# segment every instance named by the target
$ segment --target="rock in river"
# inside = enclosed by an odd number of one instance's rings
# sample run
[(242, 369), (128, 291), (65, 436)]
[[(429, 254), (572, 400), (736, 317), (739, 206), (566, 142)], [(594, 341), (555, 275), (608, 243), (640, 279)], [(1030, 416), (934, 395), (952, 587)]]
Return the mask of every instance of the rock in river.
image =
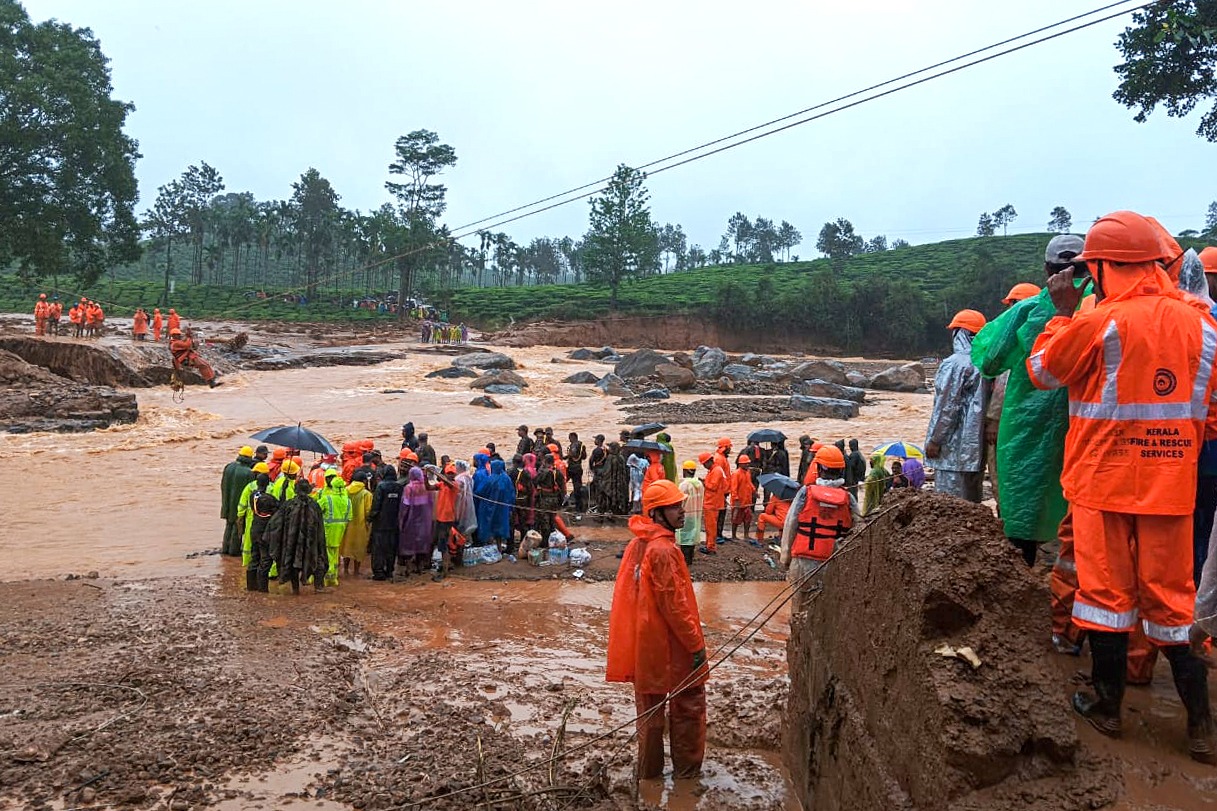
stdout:
[(451, 361), (451, 365), (457, 367), (465, 367), (481, 369), (504, 369), (511, 370), (516, 368), (514, 360), (503, 353), (485, 352), (487, 353), (472, 353), (456, 357)]

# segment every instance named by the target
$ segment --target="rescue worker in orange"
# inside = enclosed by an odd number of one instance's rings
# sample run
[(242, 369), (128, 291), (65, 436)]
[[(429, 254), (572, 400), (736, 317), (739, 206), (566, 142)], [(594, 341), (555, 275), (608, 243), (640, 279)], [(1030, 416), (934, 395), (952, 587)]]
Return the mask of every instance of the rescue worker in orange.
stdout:
[(787, 518), (791, 505), (791, 500), (779, 498), (775, 495), (770, 498), (763, 513), (757, 516), (756, 539), (759, 543), (764, 541), (766, 528), (773, 527), (779, 529), (779, 534)]
[(137, 308), (133, 318), (133, 336), (136, 341), (145, 341), (148, 330), (148, 318), (146, 312), (141, 308)]
[(47, 324), (49, 317), (49, 310), (50, 306), (47, 301), (47, 295), (44, 293), (39, 295), (39, 298), (34, 307), (35, 331), (35, 335), (41, 336), (46, 334)]
[(82, 306), (72, 306), (69, 311), (69, 321), (73, 326), (73, 337), (78, 339), (82, 337), (84, 324), (84, 312)]
[(158, 343), (161, 339), (163, 326), (163, 320), (159, 308), (154, 308), (154, 311), (152, 319), (153, 341)]
[(61, 333), (59, 327), (63, 310), (63, 306), (56, 296), (55, 299), (48, 305), (48, 313), (47, 330), (49, 334), (57, 336)]
[(699, 455), (699, 461), (708, 472), (704, 479), (703, 520), (705, 531), (705, 544), (700, 550), (703, 554), (716, 555), (717, 543), (721, 530), (720, 519), (725, 510), (729, 484), (728, 479), (718, 464), (715, 455), (706, 452)]
[(789, 571), (788, 579), (792, 582), (799, 582), (814, 571), (832, 556), (837, 542), (852, 529), (855, 519), (860, 517), (856, 499), (844, 486), (845, 457), (835, 445), (825, 444), (816, 451), (809, 475), (815, 470), (816, 481), (801, 488), (791, 504), (782, 530), (780, 561), (782, 568)]
[(192, 335), (179, 329), (170, 331), (170, 349), (175, 367), (180, 369), (189, 366), (195, 367), (211, 389), (223, 384), (216, 380), (216, 374), (207, 362), (198, 354), (195, 341)]
[(1036, 341), (1026, 366), (1031, 380), (1038, 388), (1068, 387), (1070, 420), (1061, 482), (1073, 513), (1078, 590), (1072, 615), (1091, 641), (1093, 692), (1074, 693), (1074, 709), (1105, 735), (1119, 737), (1130, 633), (1139, 622), (1149, 640), (1160, 647), (1170, 663), (1177, 691), (1187, 712), (1188, 751), (1196, 761), (1217, 765), (1205, 663), (1189, 649), (1195, 596), (1191, 562), (1192, 520), (1200, 448), (1217, 433), (1209, 428), (1217, 376), (1217, 324), (1200, 301), (1179, 291), (1163, 267), (1168, 258), (1153, 225), (1137, 213), (1122, 210), (1101, 218), (1089, 229), (1079, 261), (1084, 261), (1094, 282), (1096, 308), (1075, 314), (1084, 292), (1074, 286), (1074, 267), (1051, 276), (1048, 287), (1057, 312)]
[(732, 508), (731, 527), (731, 540), (738, 540), (738, 526), (744, 526), (743, 535), (745, 541), (751, 528), (756, 492), (756, 487), (753, 481), (751, 468), (752, 460), (750, 456), (743, 454), (737, 458), (737, 468), (730, 477), (729, 490)]
[(706, 698), (704, 685), (708, 677), (705, 645), (697, 604), (685, 559), (675, 544), (675, 532), (684, 525), (684, 493), (673, 483), (665, 479), (652, 483), (644, 492), (642, 514), (630, 517), (629, 527), (634, 536), (623, 553), (610, 612), (606, 681), (633, 683), (637, 710), (638, 756), (636, 771), (637, 779), (660, 778), (664, 769), (663, 737), (666, 705), (674, 778), (682, 779), (698, 777), (703, 763), (706, 737)]

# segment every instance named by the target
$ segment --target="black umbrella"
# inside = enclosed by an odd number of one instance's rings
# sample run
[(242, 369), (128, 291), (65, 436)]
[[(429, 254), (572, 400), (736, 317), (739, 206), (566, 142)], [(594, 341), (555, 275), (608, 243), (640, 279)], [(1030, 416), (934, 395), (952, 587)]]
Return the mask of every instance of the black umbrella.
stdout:
[(767, 442), (772, 443), (785, 441), (787, 437), (781, 431), (774, 429), (761, 429), (748, 434), (747, 441), (750, 444), (757, 444)]
[(656, 451), (663, 453), (672, 453), (671, 449), (660, 443), (646, 440), (634, 439), (626, 443), (623, 447), (626, 450)]
[(300, 425), (293, 426), (280, 426), (263, 430), (251, 435), (251, 438), (274, 445), (322, 454), (338, 454), (337, 449), (327, 440), (315, 432)]
[(759, 476), (759, 483), (762, 489), (783, 500), (793, 499), (801, 487), (796, 480), (783, 474), (770, 473)]
[(640, 439), (647, 436), (664, 430), (667, 426), (661, 423), (650, 423), (637, 426), (630, 430), (630, 434), (633, 439)]

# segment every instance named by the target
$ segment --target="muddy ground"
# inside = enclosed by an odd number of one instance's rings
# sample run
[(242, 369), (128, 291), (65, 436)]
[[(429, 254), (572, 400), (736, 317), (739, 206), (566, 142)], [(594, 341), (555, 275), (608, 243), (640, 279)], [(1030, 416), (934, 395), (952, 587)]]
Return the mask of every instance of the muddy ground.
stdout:
[[(0, 699), (0, 808), (395, 808), (416, 800), (431, 808), (552, 808), (556, 798), (571, 808), (633, 808), (629, 730), (596, 742), (557, 763), (505, 780), (494, 780), (551, 757), (557, 737), (563, 749), (575, 749), (633, 717), (629, 687), (602, 682), (609, 584), (493, 584), (418, 581), (401, 588), (354, 582), (324, 595), (269, 596), (240, 593), (234, 566), (225, 563), (223, 575), (187, 579), (46, 581), (0, 584), (0, 658), (9, 677)], [(702, 808), (788, 809), (777, 753), (785, 691), (782, 617), (752, 641), (714, 676), (708, 768), (701, 789), (649, 784), (650, 794), (684, 793)], [(772, 587), (699, 586), (708, 615), (708, 644), (717, 645), (778, 590)], [(486, 780), (495, 783), (473, 792), (461, 791)], [(508, 798), (542, 790), (516, 803)]]
[[(550, 363), (566, 351), (549, 345), (506, 349), (530, 385), (523, 394), (498, 396), (503, 410), (473, 409), (467, 380), (426, 379), (426, 374), (449, 365), (454, 348), (418, 347), (404, 331), (196, 323), (204, 337), (229, 338), (248, 331), (252, 345), (298, 354), (349, 346), (390, 353), (391, 360), (374, 365), (231, 372), (220, 390), (188, 387), (180, 403), (165, 386), (118, 389), (138, 398), (138, 420), (83, 434), (0, 434), (0, 465), (46, 481), (37, 508), (5, 514), (12, 545), (0, 588), (0, 808), (578, 808), (633, 808), (629, 732), (595, 742), (550, 771), (548, 765), (474, 791), (437, 798), (548, 760), (558, 739), (569, 750), (629, 721), (634, 707), (628, 688), (603, 683), (603, 649), (612, 578), (626, 528), (572, 520), (576, 536), (594, 552), (583, 583), (571, 573), (504, 563), (472, 569), (440, 584), (424, 576), (389, 585), (350, 578), (325, 595), (246, 595), (236, 562), (209, 553), (220, 545), (218, 473), (255, 430), (299, 421), (338, 442), (366, 437), (393, 451), (403, 422), (411, 419), (440, 452), (466, 458), (489, 440), (510, 450), (517, 424), (614, 437), (631, 419), (612, 398), (559, 380), (579, 370), (605, 372), (596, 362)], [(640, 790), (643, 804), (678, 809), (790, 809), (793, 802), (778, 756), (785, 702), (787, 615), (780, 613), (713, 675), (710, 690), (711, 741), (706, 774), (696, 785), (647, 784)], [(1131, 690), (1127, 740), (1111, 743), (1079, 727), (1082, 738), (1145, 779), (1129, 781), (1120, 809), (1201, 808), (1217, 781), (1179, 755), (1182, 733), (1164, 665), (1150, 696)], [(726, 424), (671, 423), (678, 459), (693, 458), (726, 433), (739, 443), (754, 428), (778, 427), (791, 437), (858, 438), (865, 449), (888, 439), (920, 440), (931, 403), (928, 394), (881, 394), (853, 420), (741, 418)], [(782, 590), (761, 549), (739, 542), (694, 565), (698, 598), (711, 646), (721, 645)], [(1081, 661), (1060, 659), (1062, 691)], [(670, 402), (688, 404), (706, 395), (677, 395)], [(118, 332), (102, 342), (130, 343)]]

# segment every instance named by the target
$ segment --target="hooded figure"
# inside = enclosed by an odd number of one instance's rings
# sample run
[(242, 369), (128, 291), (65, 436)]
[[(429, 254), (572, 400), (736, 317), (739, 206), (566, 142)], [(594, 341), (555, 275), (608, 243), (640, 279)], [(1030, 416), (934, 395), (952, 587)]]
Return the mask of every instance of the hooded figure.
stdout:
[(294, 593), (299, 593), (301, 581), (312, 579), (316, 591), (322, 591), (328, 563), (323, 519), (320, 507), (310, 494), (310, 485), (304, 480), (297, 484), (294, 497), (281, 506), (271, 519), (265, 532), (270, 554), (278, 566), (279, 583), (290, 582)]
[(871, 456), (871, 469), (865, 480), (862, 511), (862, 515), (868, 515), (879, 507), (888, 486), (889, 477), (884, 464), (884, 457), (880, 452)]
[(412, 422), (408, 422), (403, 425), (402, 432), (403, 441), (401, 448), (408, 448), (413, 451), (418, 452), (419, 443), (415, 433), (415, 427)]
[(641, 509), (641, 503), (643, 488), (650, 462), (644, 458), (631, 454), (628, 458), (626, 463), (629, 470), (631, 512), (636, 512)]
[(478, 545), (483, 546), (507, 540), (511, 534), (511, 513), (515, 500), (515, 487), (506, 473), (504, 461), (495, 460), (490, 463), (490, 473), (483, 475), (480, 479), (474, 474), (474, 491), (476, 504), (478, 531)]
[(354, 572), (357, 577), (360, 573), (361, 565), (367, 554), (370, 538), (370, 524), (368, 518), (373, 499), (372, 493), (368, 490), (366, 481), (362, 478), (357, 477), (346, 488), (351, 507), (351, 518), (344, 532), (341, 545), (340, 555), (345, 562), (343, 574), (347, 573), (349, 564), (354, 562)]
[(256, 480), (256, 488), (249, 504), (250, 523), (249, 536), (249, 554), (246, 562), (247, 572), (247, 590), (265, 592), (269, 592), (269, 575), (273, 564), (266, 536), (266, 528), (279, 507), (278, 501), (266, 491), (270, 483), (268, 474), (260, 473)]
[(926, 455), (933, 460), (936, 473), (935, 488), (939, 491), (977, 503), (981, 500), (982, 472), (984, 468), (984, 417), (988, 387), (971, 358), (973, 338), (985, 324), (984, 317), (974, 311), (964, 310), (949, 325), (953, 332), (953, 353), (941, 362), (935, 378), (934, 402), (927, 432)]
[(463, 460), (455, 460), (454, 465), (456, 472), (455, 481), (458, 489), (455, 510), (456, 529), (463, 535), (467, 537), (477, 530), (478, 526), (475, 500), (473, 490), (472, 475), (469, 471), (469, 463)]
[(392, 579), (397, 552), (399, 537), (398, 521), (400, 504), (404, 483), (397, 479), (396, 472), (392, 466), (385, 466), (383, 480), (377, 485), (368, 519), (372, 529), (371, 544), (373, 580), (382, 581)]
[(434, 530), (434, 509), (432, 495), (427, 486), (423, 471), (416, 467), (409, 470), (407, 483), (403, 491), (399, 511), (399, 542), (397, 552), (400, 563), (407, 566), (412, 565), (415, 573), (421, 573), (424, 561), (428, 559), (432, 550)]
[(677, 465), (671, 438), (669, 434), (665, 432), (660, 432), (655, 438), (657, 442), (665, 447), (666, 452), (661, 455), (661, 460), (664, 472), (664, 477), (675, 483), (679, 483), (679, 477), (677, 469)]
[(238, 508), (243, 492), (255, 477), (253, 470), (253, 449), (246, 446), (241, 451), (236, 460), (227, 464), (223, 470), (221, 480), (221, 517), (226, 521), (221, 554), (235, 556), (241, 555), (243, 528), (237, 520)]
[(318, 491), (317, 500), (322, 511), (328, 563), (326, 578), (326, 585), (338, 585), (338, 569), (342, 540), (352, 516), (352, 509), (345, 482), (337, 471), (328, 471), (326, 478), (327, 486)]
[(611, 442), (608, 447), (597, 483), (600, 515), (610, 517), (625, 516), (630, 508), (630, 474), (625, 460), (621, 455), (619, 442)]

